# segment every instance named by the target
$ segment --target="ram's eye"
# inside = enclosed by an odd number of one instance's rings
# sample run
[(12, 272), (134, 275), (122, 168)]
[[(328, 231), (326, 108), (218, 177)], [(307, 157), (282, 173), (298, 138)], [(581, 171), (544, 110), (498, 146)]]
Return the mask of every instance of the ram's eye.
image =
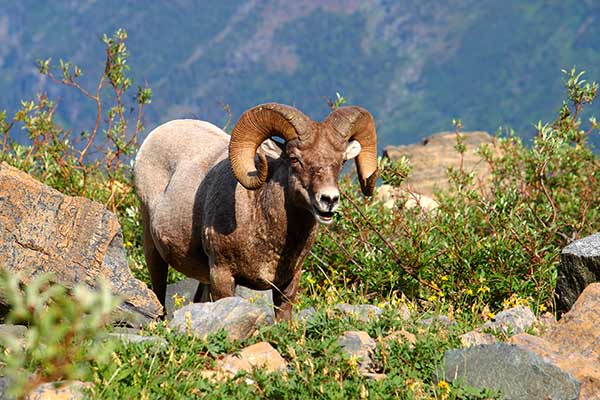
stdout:
[(298, 165), (299, 161), (300, 160), (296, 157), (290, 157), (290, 163), (295, 166)]

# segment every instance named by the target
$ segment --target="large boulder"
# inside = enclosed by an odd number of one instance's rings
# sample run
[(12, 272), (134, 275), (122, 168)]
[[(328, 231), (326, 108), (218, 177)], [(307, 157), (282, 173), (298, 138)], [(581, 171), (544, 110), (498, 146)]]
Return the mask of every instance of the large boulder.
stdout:
[[(2, 163), (0, 167), (0, 268), (20, 274), (26, 285), (38, 274), (53, 273), (56, 281), (69, 288), (80, 283), (91, 288), (97, 287), (100, 278), (107, 280), (114, 294), (125, 300), (118, 310), (118, 317), (132, 324), (140, 324), (159, 317), (162, 313), (162, 307), (153, 292), (142, 282), (134, 278), (128, 268), (121, 230), (117, 218), (102, 205), (85, 198), (67, 196), (39, 182), (25, 173)], [(0, 304), (4, 304), (0, 295)]]
[[(461, 162), (460, 154), (454, 148), (456, 141), (456, 134), (452, 132), (442, 132), (427, 137), (419, 144), (396, 146), (388, 146), (384, 148), (383, 156), (393, 160), (404, 157), (410, 161), (412, 168), (406, 182), (413, 191), (426, 196), (432, 197), (436, 189), (444, 189), (448, 187), (447, 168), (451, 166), (458, 168)], [(484, 183), (489, 179), (489, 166), (475, 153), (480, 144), (493, 144), (495, 139), (486, 132), (478, 131), (462, 133), (467, 150), (464, 154), (463, 163), (465, 170), (476, 172), (478, 180)]]
[(561, 253), (556, 286), (556, 303), (559, 313), (567, 312), (575, 302), (580, 294), (587, 286), (593, 282), (600, 281), (600, 233), (597, 233), (579, 240), (575, 241), (563, 249)]
[(600, 399), (600, 283), (593, 283), (587, 287), (569, 312), (559, 321), (546, 331), (542, 337), (538, 337), (523, 333), (510, 338), (511, 342), (531, 351), (546, 361), (569, 373), (582, 383), (581, 394), (581, 399)]
[(515, 400), (520, 399), (525, 400), (546, 399), (565, 400), (578, 398), (580, 383), (569, 374), (530, 351), (515, 345), (500, 343), (496, 344), (473, 346), (466, 349), (448, 350), (444, 356), (444, 369), (438, 373), (438, 378), (450, 381), (458, 380), (474, 387), (495, 389), (502, 392), (503, 398)]

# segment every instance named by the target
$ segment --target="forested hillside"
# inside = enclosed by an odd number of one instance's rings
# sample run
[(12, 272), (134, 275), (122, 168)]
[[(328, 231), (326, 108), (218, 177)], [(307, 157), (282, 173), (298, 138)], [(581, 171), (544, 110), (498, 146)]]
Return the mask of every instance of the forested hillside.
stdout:
[(129, 33), (130, 61), (135, 84), (147, 82), (154, 92), (153, 103), (147, 108), (146, 127), (174, 118), (197, 117), (222, 125), (228, 120), (222, 104), (229, 104), (235, 120), (244, 109), (261, 102), (276, 101), (295, 105), (317, 119), (328, 112), (324, 98), (339, 92), (351, 103), (368, 107), (378, 119), (381, 145), (413, 142), (430, 133), (451, 128), (451, 118), (461, 118), (465, 129), (495, 131), (501, 125), (515, 128), (520, 136), (531, 137), (536, 120), (550, 120), (558, 109), (562, 85), (560, 69), (575, 66), (588, 72), (589, 80), (600, 77), (600, 3), (591, 0), (545, 1), (491, 1), (457, 0), (447, 2), (406, 0), (366, 0), (276, 1), (230, 0), (218, 2), (179, 0), (166, 3), (107, 0), (44, 2), (25, 0), (17, 2), (2, 0), (0, 10), (0, 109), (16, 110), (20, 99), (33, 97), (37, 91), (46, 91), (61, 102), (59, 113), (76, 130), (87, 125), (81, 122), (94, 116), (94, 106), (78, 94), (48, 81), (35, 70), (35, 58), (68, 59), (81, 66), (90, 84), (101, 72), (96, 61), (104, 55), (100, 35), (123, 26)]

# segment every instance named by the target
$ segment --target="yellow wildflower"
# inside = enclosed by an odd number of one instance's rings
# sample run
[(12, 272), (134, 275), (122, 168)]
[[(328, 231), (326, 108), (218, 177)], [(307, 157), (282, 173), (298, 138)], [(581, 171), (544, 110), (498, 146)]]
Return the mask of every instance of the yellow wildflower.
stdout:
[(481, 286), (483, 287), (478, 288), (477, 292), (480, 293), (486, 293), (490, 292), (490, 288), (486, 286)]
[(438, 382), (437, 386), (440, 390), (440, 391), (444, 392), (448, 392), (450, 388), (448, 382), (444, 381), (446, 380), (442, 380)]

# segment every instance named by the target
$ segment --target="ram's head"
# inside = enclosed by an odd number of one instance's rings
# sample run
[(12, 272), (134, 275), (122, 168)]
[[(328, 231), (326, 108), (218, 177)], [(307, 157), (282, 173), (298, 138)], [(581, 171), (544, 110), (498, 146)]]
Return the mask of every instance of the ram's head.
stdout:
[(323, 122), (315, 122), (298, 110), (289, 106), (273, 103), (255, 106), (243, 114), (233, 130), (229, 148), (229, 156), (233, 172), (236, 178), (246, 189), (255, 190), (261, 187), (267, 179), (268, 167), (266, 157), (259, 151), (258, 169), (255, 164), (255, 157), (258, 147), (266, 140), (272, 137), (281, 137), (285, 142), (282, 156), (289, 164), (289, 186), (298, 204), (312, 211), (317, 221), (324, 224), (330, 223), (339, 203), (338, 177), (346, 160), (356, 158), (357, 172), (362, 191), (367, 196), (372, 195), (377, 176), (377, 155), (376, 132), (374, 121), (370, 113), (363, 108), (354, 106), (336, 109)]

